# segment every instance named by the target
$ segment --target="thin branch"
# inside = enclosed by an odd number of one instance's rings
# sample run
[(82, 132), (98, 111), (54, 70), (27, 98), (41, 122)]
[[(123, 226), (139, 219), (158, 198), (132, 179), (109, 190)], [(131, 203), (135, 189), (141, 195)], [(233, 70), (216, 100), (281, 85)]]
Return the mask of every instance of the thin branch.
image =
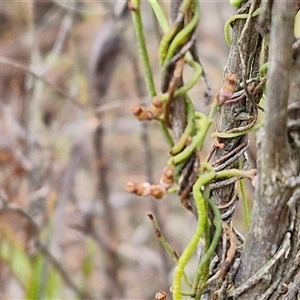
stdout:
[(61, 276), (65, 282), (77, 295), (80, 299), (91, 299), (91, 296), (86, 293), (88, 292), (84, 292), (79, 289), (76, 284), (72, 281), (70, 276), (62, 266), (60, 262), (52, 255), (48, 248), (43, 245), (38, 239), (37, 241), (37, 246), (39, 250), (49, 261), (55, 268)]
[(66, 229), (65, 214), (66, 206), (69, 200), (70, 195), (74, 183), (74, 179), (77, 172), (82, 162), (84, 156), (85, 142), (80, 136), (74, 144), (70, 156), (69, 164), (67, 166), (63, 175), (60, 185), (58, 197), (55, 213), (52, 220), (53, 224), (51, 240), (49, 247), (50, 251), (55, 255), (59, 255), (61, 252), (59, 245), (59, 238), (61, 237), (62, 231)]
[(118, 239), (119, 235), (117, 225), (117, 218), (110, 201), (110, 190), (108, 174), (108, 164), (105, 152), (104, 135), (105, 133), (102, 125), (99, 123), (93, 135), (93, 143), (96, 161), (97, 183), (97, 199), (102, 203), (104, 212), (102, 219), (102, 225), (105, 229), (105, 233), (109, 238), (109, 246), (105, 252), (106, 260), (105, 268), (106, 282), (105, 293), (104, 291), (105, 298), (122, 298), (124, 293), (124, 289), (120, 279), (119, 272), (122, 263), (116, 250), (119, 242)]
[(288, 154), (287, 147), (288, 143), (287, 138), (287, 107), (289, 95), (290, 72), (292, 65), (292, 46), (294, 38), (293, 31), (294, 31), (295, 1), (275, 1), (273, 5), (272, 24), (270, 38), (270, 62), (269, 77), (267, 85), (267, 104), (266, 108), (267, 114), (265, 120), (265, 136), (263, 142), (263, 150), (265, 154), (263, 167), (265, 165), (264, 171), (271, 170), (275, 167), (280, 168), (287, 164), (288, 158)]
[(62, 89), (56, 86), (47, 80), (42, 76), (39, 75), (34, 71), (30, 68), (12, 59), (2, 56), (0, 56), (0, 64), (5, 64), (18, 69), (22, 70), (27, 73), (31, 75), (35, 78), (42, 81), (44, 83), (53, 89), (54, 92), (59, 95), (70, 100), (76, 105), (80, 107), (85, 107), (79, 102), (78, 102), (77, 98), (71, 95)]
[[(140, 137), (144, 150), (145, 155), (144, 156), (144, 161), (146, 173), (147, 181), (152, 183), (154, 180), (154, 162), (153, 158), (154, 158), (152, 149), (150, 144), (149, 133), (149, 124), (146, 122), (142, 122), (141, 127), (142, 129)], [(137, 57), (133, 54), (128, 52), (128, 56), (130, 60), (133, 70), (135, 78), (134, 85), (135, 83), (135, 88), (139, 98), (141, 104), (143, 104), (143, 98), (142, 96), (146, 94), (145, 86), (143, 81), (143, 77), (140, 69), (138, 65)], [(162, 245), (160, 248), (160, 255), (163, 259), (163, 278), (167, 278), (170, 266), (167, 257), (165, 250)], [(151, 209), (159, 224), (161, 224), (163, 230), (164, 228), (164, 224), (161, 212), (159, 210), (157, 205), (157, 201), (151, 201)]]

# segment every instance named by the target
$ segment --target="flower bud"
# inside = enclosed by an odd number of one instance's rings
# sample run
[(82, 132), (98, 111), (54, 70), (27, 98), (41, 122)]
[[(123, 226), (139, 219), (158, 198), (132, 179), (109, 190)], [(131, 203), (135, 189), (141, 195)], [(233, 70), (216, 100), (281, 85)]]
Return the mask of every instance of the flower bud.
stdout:
[(139, 121), (143, 121), (150, 120), (151, 118), (151, 116), (146, 108), (137, 104), (132, 104), (130, 108), (130, 109), (133, 114)]
[(151, 185), (150, 190), (150, 195), (154, 197), (156, 199), (160, 199), (164, 197), (166, 191), (162, 186), (158, 185)]

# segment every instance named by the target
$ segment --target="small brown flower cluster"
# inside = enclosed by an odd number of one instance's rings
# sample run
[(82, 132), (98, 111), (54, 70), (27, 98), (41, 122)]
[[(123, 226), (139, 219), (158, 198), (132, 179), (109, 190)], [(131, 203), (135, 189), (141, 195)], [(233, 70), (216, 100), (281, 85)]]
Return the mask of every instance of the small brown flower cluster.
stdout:
[(163, 170), (163, 172), (162, 176), (160, 180), (160, 185), (164, 187), (167, 190), (173, 186), (174, 184), (174, 171), (175, 171), (173, 167), (166, 166)]
[(151, 184), (147, 182), (143, 182), (139, 184), (137, 183), (132, 182), (128, 182), (125, 187), (125, 190), (129, 193), (144, 197), (149, 196), (151, 196), (155, 198), (156, 199), (160, 199), (165, 195), (166, 191), (162, 186), (158, 185), (151, 185)]
[(140, 121), (147, 121), (155, 119), (159, 117), (163, 112), (163, 104), (162, 100), (158, 97), (154, 97), (150, 107), (148, 108), (145, 107), (138, 104), (135, 104), (131, 105), (130, 109), (134, 116)]
[(167, 296), (166, 292), (165, 292), (161, 290), (160, 291), (156, 293), (155, 298), (157, 300), (168, 300), (167, 297)]
[(163, 174), (160, 180), (160, 184), (158, 185), (151, 185), (150, 183), (146, 182), (139, 183), (129, 182), (126, 184), (125, 189), (128, 193), (131, 193), (142, 197), (151, 196), (155, 198), (155, 199), (159, 199), (163, 198), (166, 193), (168, 189), (174, 185), (174, 168), (170, 167), (165, 167), (163, 171)]

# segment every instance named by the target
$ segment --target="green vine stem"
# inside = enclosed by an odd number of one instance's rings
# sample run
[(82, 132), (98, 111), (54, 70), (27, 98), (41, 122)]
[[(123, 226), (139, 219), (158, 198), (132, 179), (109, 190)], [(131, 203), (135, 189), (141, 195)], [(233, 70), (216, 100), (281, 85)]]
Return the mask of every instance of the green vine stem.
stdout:
[[(207, 250), (201, 260), (198, 266), (196, 274), (194, 278), (192, 293), (196, 295), (196, 300), (200, 299), (202, 293), (206, 283), (208, 277), (208, 273), (210, 261), (213, 254), (218, 244), (222, 231), (222, 225), (221, 216), (219, 210), (215, 204), (210, 200), (208, 200), (208, 203), (214, 215), (213, 222), (214, 227), (215, 225), (215, 230), (213, 238)], [(203, 275), (203, 269), (206, 269), (206, 271)], [(201, 279), (201, 283), (200, 282)]]
[(170, 158), (167, 164), (170, 165), (177, 165), (182, 162), (186, 160), (193, 152), (196, 148), (200, 150), (202, 149), (205, 138), (211, 125), (213, 121), (213, 117), (220, 103), (216, 100), (212, 103), (208, 117), (204, 114), (198, 112), (195, 114), (196, 122), (196, 127), (199, 131), (194, 135), (190, 144), (184, 148), (181, 152), (174, 156)]
[(197, 223), (195, 232), (189, 243), (183, 252), (178, 261), (175, 271), (172, 288), (173, 294), (173, 298), (177, 300), (181, 300), (182, 298), (181, 288), (182, 284), (182, 278), (184, 271), (184, 269), (191, 257), (195, 251), (200, 238), (204, 233), (207, 220), (207, 201), (205, 200), (201, 191), (215, 176), (215, 172), (210, 164), (204, 163), (202, 166), (201, 174), (196, 182), (193, 187), (193, 194), (198, 215)]
[[(245, 227), (248, 231), (248, 229), (250, 225), (250, 214), (248, 202), (246, 193), (244, 179), (241, 179), (239, 182), (241, 196), (243, 204), (243, 211), (244, 217)], [(243, 168), (242, 167), (242, 159), (239, 159), (239, 169)]]
[(165, 32), (163, 27), (164, 34), (165, 33), (162, 38), (159, 47), (158, 56), (160, 65), (164, 65), (164, 63), (168, 50), (169, 47), (173, 39), (180, 29), (180, 27), (179, 27), (184, 16), (184, 15), (189, 8), (191, 4), (191, 3), (196, 0), (184, 0), (181, 5), (179, 9), (180, 15), (179, 13), (180, 18), (176, 20), (176, 22), (169, 27)]
[[(214, 168), (208, 163), (202, 163), (200, 167), (199, 176), (194, 185), (193, 186), (193, 196), (194, 198), (198, 216), (196, 228), (195, 232), (186, 248), (184, 250), (178, 261), (174, 276), (172, 288), (173, 288), (173, 298), (177, 300), (181, 300), (182, 298), (181, 288), (182, 284), (182, 278), (184, 273), (184, 269), (195, 251), (200, 238), (205, 234), (205, 230), (208, 222), (207, 207), (207, 202), (213, 211), (214, 215), (214, 219), (213, 221), (216, 228), (213, 240), (201, 261), (200, 261), (193, 285), (193, 290), (192, 294), (197, 295), (198, 299), (201, 295), (207, 279), (208, 271), (207, 267), (210, 259), (216, 247), (220, 237), (222, 229), (221, 228), (221, 217), (217, 207), (208, 199), (204, 195), (208, 188), (208, 184), (214, 179), (237, 177), (238, 178), (248, 178), (252, 179), (256, 174), (256, 170), (245, 171), (237, 169), (232, 169), (215, 172)], [(202, 282), (200, 281), (202, 276)], [(200, 284), (200, 289), (198, 289)]]
[(175, 155), (182, 151), (185, 146), (188, 139), (191, 135), (193, 132), (195, 128), (195, 119), (194, 121), (195, 115), (195, 111), (194, 106), (190, 98), (186, 95), (186, 100), (187, 120), (187, 124), (184, 131), (181, 136), (177, 143), (172, 147), (171, 152), (170, 150), (171, 155)]
[(199, 21), (200, 16), (199, 3), (199, 2), (194, 0), (190, 2), (192, 3), (193, 2), (195, 6), (194, 9), (194, 14), (192, 18), (188, 24), (176, 35), (170, 44), (167, 50), (167, 52), (165, 58), (163, 62), (163, 66), (165, 66), (171, 59), (174, 55), (178, 48), (186, 42), (192, 33)]
[(156, 90), (153, 78), (153, 76), (150, 64), (148, 52), (146, 47), (146, 43), (145, 38), (143, 26), (140, 10), (140, 0), (131, 0), (130, 4), (130, 8), (132, 12), (132, 16), (134, 28), (135, 30), (136, 36), (139, 52), (143, 67), (144, 71), (146, 85), (148, 92), (151, 97), (152, 98), (156, 96)]
[(165, 33), (167, 32), (169, 28), (169, 24), (168, 20), (165, 15), (165, 14), (162, 9), (157, 0), (150, 0), (152, 1), (148, 1), (151, 6), (152, 9), (161, 27), (163, 32)]
[(239, 181), (241, 196), (243, 204), (243, 212), (244, 216), (245, 228), (248, 229), (250, 225), (250, 212), (247, 197), (245, 188), (245, 184), (243, 179), (242, 179)]
[(216, 173), (215, 179), (228, 178), (236, 177), (239, 178), (248, 178), (252, 180), (255, 176), (257, 174), (257, 170), (255, 169), (247, 170), (247, 171), (236, 169), (226, 169)]
[[(145, 81), (148, 93), (152, 100), (157, 95), (152, 72), (148, 53), (146, 43), (143, 26), (140, 9), (140, 0), (132, 0), (129, 3), (129, 7), (132, 12), (132, 18), (135, 32), (137, 41), (138, 48), (144, 71)], [(162, 121), (158, 120), (165, 138), (171, 148), (174, 144), (173, 140), (168, 130), (165, 125)], [(165, 21), (163, 26), (166, 26)]]
[(231, 133), (221, 132), (213, 132), (211, 135), (212, 138), (234, 138), (239, 136), (244, 135), (250, 132), (258, 130), (262, 126), (262, 122), (251, 127), (246, 130), (245, 130), (238, 132)]
[[(224, 26), (224, 34), (225, 40), (229, 47), (230, 45), (231, 47), (230, 27), (231, 23), (238, 19), (247, 19), (249, 16), (249, 14), (237, 14), (232, 16), (226, 21), (226, 22)], [(252, 17), (256, 17), (257, 16), (261, 13), (261, 9), (259, 8), (253, 12)]]
[[(171, 148), (170, 157), (167, 164), (172, 170), (171, 178), (167, 177), (168, 187), (161, 185), (163, 189), (162, 195), (172, 188), (180, 176), (186, 162), (193, 153), (201, 150), (218, 107), (224, 102), (223, 98), (216, 97), (212, 103), (208, 115), (195, 111), (194, 105), (187, 93), (196, 83), (203, 73), (203, 68), (190, 51), (179, 53), (185, 43), (192, 42), (192, 35), (199, 21), (200, 15), (199, 4), (197, 0), (183, 0), (174, 23), (170, 25), (162, 9), (157, 0), (150, 0), (150, 4), (164, 33), (159, 46), (158, 60), (163, 67), (162, 74), (168, 69), (168, 65), (173, 63), (184, 56), (184, 62), (195, 71), (192, 77), (186, 84), (174, 90), (170, 89), (165, 93), (157, 97), (166, 107), (172, 99), (180, 96), (185, 99), (186, 107), (186, 126), (177, 143), (175, 144), (165, 123), (163, 114), (169, 113), (167, 109), (156, 117), (159, 122)], [(210, 190), (209, 185), (212, 180), (223, 178), (253, 178), (256, 174), (255, 170), (246, 171), (237, 169), (224, 170), (216, 172), (210, 163), (201, 162), (199, 169), (195, 171), (196, 181), (191, 187), (198, 217), (195, 231), (190, 241), (179, 258), (175, 252), (167, 242), (162, 234), (158, 225), (152, 214), (148, 216), (156, 233), (165, 249), (171, 256), (176, 264), (172, 285), (173, 299), (180, 300), (185, 294), (199, 300), (205, 287), (209, 274), (210, 261), (218, 244), (222, 231), (222, 219), (218, 208), (210, 199)], [(130, 7), (133, 13), (133, 20), (140, 54), (143, 66), (148, 93), (153, 99), (156, 95), (156, 91), (149, 61), (140, 10), (140, 0), (131, 0)], [(202, 258), (199, 263), (192, 284), (184, 272), (186, 266), (197, 248), (200, 238), (204, 238), (205, 244)], [(258, 124), (241, 132), (213, 133), (212, 138), (232, 138), (242, 135), (259, 128), (262, 124)], [(249, 18), (249, 13), (232, 16), (225, 24), (225, 37), (230, 44), (230, 38), (229, 29), (232, 21), (242, 18)], [(182, 292), (182, 279), (191, 288), (190, 292)], [(230, 92), (233, 85), (229, 79), (229, 84), (223, 88), (223, 93)], [(241, 184), (242, 199), (245, 199), (245, 190)], [(257, 9), (251, 16), (255, 17), (260, 13)], [(209, 218), (208, 209), (213, 213), (213, 219)], [(188, 22), (182, 28), (183, 21)], [(246, 219), (247, 225), (250, 220)]]

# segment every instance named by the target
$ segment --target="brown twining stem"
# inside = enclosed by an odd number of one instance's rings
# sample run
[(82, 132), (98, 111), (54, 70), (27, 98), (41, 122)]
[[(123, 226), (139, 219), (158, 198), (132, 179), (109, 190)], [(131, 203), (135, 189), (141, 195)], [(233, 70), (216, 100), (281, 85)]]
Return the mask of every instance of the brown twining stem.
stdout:
[[(246, 74), (247, 79), (256, 78), (258, 73), (259, 64), (259, 55), (254, 54), (260, 52), (261, 42), (261, 38), (255, 28), (256, 19), (252, 18), (247, 26), (247, 39), (245, 43), (243, 56), (249, 64), (244, 71), (242, 67), (239, 52), (239, 40), (243, 29), (245, 25), (245, 20), (236, 20), (232, 25), (232, 44), (230, 50), (225, 76), (229, 74), (237, 74), (237, 83), (235, 89), (221, 94), (224, 104), (220, 108), (217, 123), (217, 131), (227, 133), (232, 129), (235, 131), (238, 127), (245, 131), (245, 126), (252, 126), (254, 119), (256, 123), (256, 111), (257, 107), (252, 106), (250, 101), (245, 101), (247, 97), (245, 90), (245, 85), (243, 91), (236, 91), (244, 74)], [(213, 271), (212, 277), (220, 271), (220, 277), (226, 280), (231, 271), (232, 267), (237, 260), (236, 255), (236, 251), (242, 242), (238, 241), (233, 230), (229, 230), (230, 222), (235, 211), (233, 205), (237, 199), (235, 196), (235, 182), (238, 178), (232, 178), (224, 180), (216, 181), (210, 185), (211, 189), (211, 199), (218, 207), (223, 208), (222, 215), (226, 216), (225, 226), (223, 226), (223, 231), (226, 235), (226, 242), (219, 241), (217, 255), (222, 263), (219, 268)], [(241, 136), (233, 138), (223, 139), (213, 146), (207, 158), (208, 162), (214, 155), (214, 166), (219, 168), (223, 163), (225, 169), (238, 167), (238, 160), (247, 146), (248, 137)], [(218, 283), (214, 289), (209, 290), (208, 294), (208, 298), (219, 298), (219, 288), (227, 289), (228, 286), (227, 281), (224, 286)], [(253, 114), (252, 118), (248, 120), (241, 120), (233, 118), (237, 111), (246, 113), (250, 115)], [(259, 101), (259, 91), (254, 93), (255, 87), (253, 87), (252, 93), (255, 101)], [(249, 12), (249, 6), (243, 5), (244, 13)], [(227, 165), (227, 161), (234, 157), (236, 159)], [(222, 253), (225, 257), (222, 261)]]
[(260, 95), (257, 96), (258, 92), (260, 92), (266, 81), (266, 79), (264, 79), (254, 88), (250, 102), (252, 104), (250, 105), (252, 108), (252, 121), (244, 126), (240, 126), (235, 128), (229, 129), (231, 130), (226, 131), (226, 133), (230, 133), (241, 132), (246, 130), (254, 126), (258, 118), (258, 111), (259, 107), (263, 112), (264, 110), (255, 102), (253, 102), (253, 98), (254, 99), (260, 100)]
[(235, 191), (234, 194), (230, 201), (222, 205), (219, 205), (217, 206), (219, 210), (220, 210), (230, 207), (236, 200), (237, 194)]
[[(172, 120), (171, 121), (174, 139), (175, 139), (175, 142), (179, 140), (183, 132), (186, 125), (186, 113), (185, 100), (183, 96), (172, 99), (173, 103), (171, 109)], [(172, 26), (176, 26), (178, 31), (182, 29), (183, 25), (184, 14), (182, 14), (179, 10), (182, 0), (175, 0), (171, 2), (170, 13), (171, 20)], [(170, 67), (166, 68), (165, 75), (163, 79), (162, 86), (162, 92), (166, 92), (169, 88), (169, 84), (174, 74), (174, 66), (171, 65)], [(182, 84), (183, 79), (181, 78), (178, 83), (177, 89), (178, 88), (183, 85)]]
[(194, 159), (189, 160), (186, 165), (181, 174), (181, 176), (179, 180), (180, 189), (178, 193), (180, 196), (181, 204), (187, 209), (193, 212), (193, 210), (189, 202), (189, 196), (192, 190), (194, 184), (198, 177), (200, 162), (199, 154), (198, 152)]
[[(253, 110), (258, 109), (262, 111), (263, 112), (265, 112), (264, 108), (259, 105), (258, 102), (254, 102), (253, 100), (256, 95), (260, 92), (262, 91), (262, 89), (266, 83), (267, 82), (267, 78), (263, 78), (256, 86), (252, 86), (248, 88), (248, 92), (252, 94), (251, 95), (250, 102), (253, 107)], [(229, 104), (236, 103), (244, 99), (249, 99), (245, 90), (241, 90), (237, 92), (230, 98), (230, 99), (225, 102), (225, 104)], [(260, 100), (260, 97), (257, 97), (258, 100)], [(252, 118), (255, 119), (255, 116)]]
[(172, 128), (172, 125), (170, 120), (171, 110), (172, 101), (174, 92), (178, 88), (182, 81), (182, 75), (185, 62), (184, 58), (182, 57), (175, 63), (175, 67), (174, 71), (173, 76), (169, 84), (168, 91), (167, 90), (168, 98), (165, 106), (164, 121), (167, 127)]
[(218, 159), (211, 163), (214, 166), (218, 165), (219, 164), (220, 164), (225, 161), (236, 153), (238, 152), (246, 146), (247, 146), (248, 142), (248, 139), (245, 135), (245, 141), (236, 147), (231, 151), (228, 153), (227, 153)]
[(212, 157), (214, 154), (217, 148), (218, 147), (214, 144), (216, 143), (214, 143), (209, 152), (205, 160), (207, 162), (209, 162)]
[(229, 224), (231, 225), (227, 225), (226, 222), (222, 222), (224, 223), (222, 224), (224, 232), (227, 236), (229, 240), (230, 244), (228, 250), (227, 250), (225, 255), (226, 257), (222, 264), (220, 271), (220, 277), (224, 280), (232, 264), (235, 257), (235, 254), (237, 250), (237, 238), (232, 226), (232, 223)]

